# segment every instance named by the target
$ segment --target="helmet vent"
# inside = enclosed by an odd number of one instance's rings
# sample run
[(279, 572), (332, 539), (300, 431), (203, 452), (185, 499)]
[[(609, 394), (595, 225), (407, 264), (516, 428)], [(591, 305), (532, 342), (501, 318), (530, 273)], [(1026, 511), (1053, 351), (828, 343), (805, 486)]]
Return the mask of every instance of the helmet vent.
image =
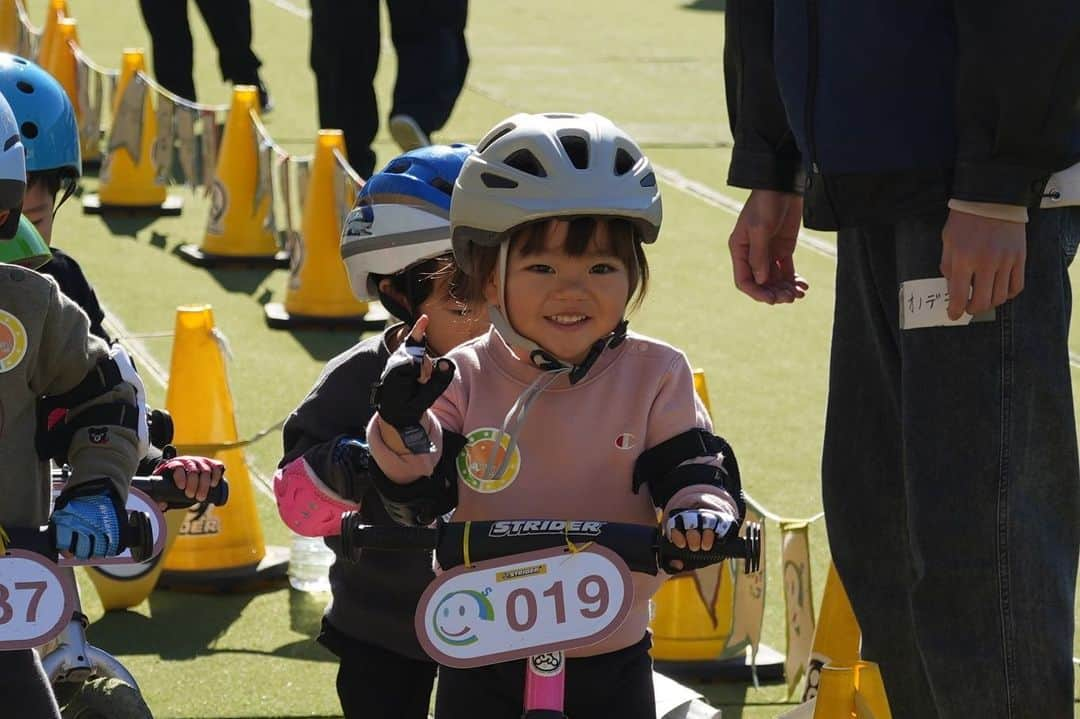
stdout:
[(656, 179), (654, 173), (651, 172), (641, 179), (640, 184), (643, 187), (656, 187)]
[(16, 83), (16, 87), (21, 91), (27, 94), (32, 94), (35, 90), (34, 86), (30, 83), (24, 80), (21, 80)]
[[(19, 143), (20, 139), (19, 134), (14, 134), (7, 139), (4, 145), (3, 150), (5, 152), (15, 145)], [(35, 132), (36, 135), (36, 129)]]
[(22, 58), (18, 57), (13, 57), (12, 60), (18, 64), (26, 65), (29, 64), (28, 61)]
[(518, 187), (518, 183), (510, 179), (491, 173), (483, 172), (480, 177), (486, 187), (497, 189), (512, 189)]
[(566, 153), (572, 164), (576, 169), (583, 170), (588, 169), (589, 163), (589, 147), (588, 142), (585, 138), (575, 135), (560, 135), (559, 139)]
[(512, 125), (508, 125), (492, 135), (481, 143), (476, 149), (476, 153), (481, 153), (497, 140), (513, 130), (516, 127)]
[(504, 159), (505, 164), (527, 174), (537, 177), (546, 177), (547, 173), (543, 166), (533, 153), (527, 149), (519, 149)]
[(20, 131), (23, 137), (27, 139), (33, 139), (37, 137), (39, 130), (37, 124), (29, 121), (23, 123), (20, 127)]
[(636, 163), (636, 159), (626, 150), (620, 147), (616, 151), (614, 165), (614, 175), (621, 176), (631, 171)]
[(441, 177), (435, 177), (430, 180), (429, 184), (436, 189), (447, 195), (452, 195), (453, 184)]
[(408, 170), (411, 166), (411, 161), (404, 159), (399, 159), (389, 164), (384, 171), (393, 174), (401, 174)]

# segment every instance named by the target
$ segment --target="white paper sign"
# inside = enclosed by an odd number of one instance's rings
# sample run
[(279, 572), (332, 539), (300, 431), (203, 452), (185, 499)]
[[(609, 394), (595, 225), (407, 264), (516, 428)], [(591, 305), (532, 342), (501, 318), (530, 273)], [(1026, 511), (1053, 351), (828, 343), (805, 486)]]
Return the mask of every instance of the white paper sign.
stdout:
[(73, 613), (75, 591), (69, 580), (59, 573), (55, 565), (39, 555), (25, 550), (11, 549), (0, 558), (0, 651), (21, 650), (41, 645), (55, 637), (69, 622)]
[(426, 590), (417, 607), (415, 626), (418, 638), (427, 653), (439, 663), (456, 668), (468, 668), (595, 644), (614, 632), (624, 621), (634, 598), (629, 568), (617, 554), (597, 544), (573, 553), (564, 548), (542, 550), (457, 568), (440, 575)]
[(905, 281), (901, 284), (899, 293), (900, 315), (900, 330), (906, 330), (931, 327), (961, 326), (974, 322), (994, 320), (995, 314), (993, 310), (975, 317), (965, 312), (956, 320), (950, 319), (947, 312), (950, 297), (947, 281), (944, 277), (937, 277)]

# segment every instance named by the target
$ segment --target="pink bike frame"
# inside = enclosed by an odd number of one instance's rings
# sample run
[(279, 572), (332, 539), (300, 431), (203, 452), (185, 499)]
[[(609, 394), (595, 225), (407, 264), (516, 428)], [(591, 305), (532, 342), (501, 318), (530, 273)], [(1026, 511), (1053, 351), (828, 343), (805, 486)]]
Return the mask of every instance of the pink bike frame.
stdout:
[(523, 719), (564, 719), (565, 681), (566, 660), (562, 651), (531, 656), (526, 662), (524, 709)]

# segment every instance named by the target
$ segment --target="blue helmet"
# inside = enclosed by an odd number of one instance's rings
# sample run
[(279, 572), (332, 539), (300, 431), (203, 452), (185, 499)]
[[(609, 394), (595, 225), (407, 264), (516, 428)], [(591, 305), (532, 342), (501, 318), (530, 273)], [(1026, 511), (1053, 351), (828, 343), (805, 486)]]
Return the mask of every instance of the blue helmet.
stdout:
[(9, 53), (0, 53), (0, 91), (8, 101), (17, 121), (26, 155), (26, 169), (28, 173), (55, 171), (62, 176), (77, 177), (81, 174), (80, 134), (73, 106), (64, 89), (54, 77), (33, 62)]
[(379, 295), (370, 276), (397, 274), (416, 264), (451, 251), (449, 213), (453, 186), (466, 158), (474, 151), (470, 144), (430, 146), (410, 151), (395, 158), (366, 182), (358, 194), (355, 205), (345, 221), (341, 241), (341, 254), (346, 264), (353, 293), (364, 302), (375, 298)]

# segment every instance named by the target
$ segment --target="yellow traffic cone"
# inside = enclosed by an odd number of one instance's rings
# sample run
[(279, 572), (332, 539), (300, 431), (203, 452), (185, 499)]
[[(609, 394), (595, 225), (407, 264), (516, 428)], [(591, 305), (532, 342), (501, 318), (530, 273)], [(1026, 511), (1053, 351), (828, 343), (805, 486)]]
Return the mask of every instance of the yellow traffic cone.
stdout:
[(804, 701), (814, 697), (819, 689), (817, 685), (821, 667), (827, 664), (842, 666), (854, 666), (860, 659), (861, 632), (845, 591), (834, 565), (830, 563), (807, 673), (807, 681), (803, 697)]
[(385, 325), (385, 317), (368, 316), (368, 304), (356, 299), (352, 293), (340, 251), (341, 220), (335, 199), (335, 149), (344, 154), (345, 147), (342, 130), (319, 130), (303, 211), (301, 233), (293, 252), (299, 255), (288, 286), (284, 303), (268, 303), (263, 308), (270, 328), (285, 328), (310, 325), (380, 329)]
[(124, 49), (121, 72), (113, 105), (113, 120), (108, 146), (108, 153), (101, 166), (99, 192), (84, 194), (83, 207), (84, 213), (93, 214), (120, 211), (175, 215), (181, 214), (182, 202), (180, 197), (168, 194), (164, 185), (159, 183), (152, 159), (152, 152), (156, 134), (156, 118), (150, 97), (152, 90), (147, 86), (139, 108), (139, 93), (127, 92), (140, 72), (145, 72), (145, 58), (143, 49)]
[[(653, 598), (654, 615), (650, 623), (653, 636), (651, 653), (658, 668), (670, 674), (704, 675), (714, 679), (747, 680), (754, 677), (745, 655), (745, 643), (735, 643), (731, 641), (735, 625), (735, 584), (730, 565), (723, 563), (695, 571), (680, 573), (664, 583)], [(771, 680), (783, 678), (783, 656), (763, 643), (758, 648), (755, 670), (759, 679)], [(711, 410), (705, 374), (702, 369), (694, 369), (693, 374), (695, 392), (711, 414)]]
[(822, 669), (820, 683), (820, 690), (815, 700), (813, 719), (855, 719), (855, 670), (852, 666), (840, 667), (827, 665)]
[(859, 661), (854, 664), (855, 676), (855, 706), (858, 719), (892, 719), (891, 711), (889, 705), (879, 666), (872, 662)]
[(258, 109), (258, 92), (255, 86), (236, 86), (224, 131), (211, 192), (212, 203), (203, 244), (199, 246), (188, 244), (180, 246), (181, 257), (195, 265), (206, 267), (229, 264), (246, 266), (265, 265), (288, 267), (289, 255), (280, 249), (267, 219), (271, 208), (272, 194), (266, 191), (260, 199), (257, 190), (259, 180), (258, 156), (259, 146), (249, 112)]
[(860, 659), (861, 630), (855, 617), (848, 597), (834, 565), (830, 564), (814, 639), (813, 654), (821, 657), (824, 663), (831, 663), (837, 665), (853, 665)]
[[(83, 108), (79, 100), (78, 73), (78, 61), (73, 48), (80, 46), (77, 31), (77, 22), (75, 18), (64, 17), (57, 20), (56, 40), (52, 45), (48, 56), (41, 55), (41, 65), (47, 71), (61, 84), (73, 106), (78, 127), (82, 129), (84, 119)], [(84, 168), (90, 166), (99, 167), (101, 162), (99, 137), (84, 138), (81, 144), (81, 158)]]
[(76, 60), (70, 42), (78, 43), (77, 30), (77, 22), (75, 18), (64, 17), (56, 21), (55, 42), (52, 43), (49, 55), (40, 57), (42, 67), (54, 77), (64, 89), (75, 110), (77, 120), (81, 122), (81, 114), (78, 102), (78, 97), (76, 73)]
[(50, 0), (38, 48), (37, 59), (39, 64), (48, 58), (56, 41), (58, 20), (68, 16), (69, 12), (66, 0)]
[(267, 552), (255, 504), (254, 492), (242, 447), (216, 448), (238, 441), (232, 399), (227, 380), (224, 357), (216, 336), (212, 310), (209, 306), (178, 307), (166, 404), (175, 426), (173, 442), (180, 454), (198, 454), (213, 457), (225, 463), (230, 492), (228, 503), (221, 507), (209, 507), (203, 515), (189, 513), (172, 548), (166, 554), (160, 586), (215, 591), (239, 588), (251, 582), (283, 578), (287, 568), (287, 550), (283, 547)]
[(105, 610), (124, 609), (134, 607), (147, 598), (156, 586), (163, 568), (163, 560), (176, 539), (186, 516), (185, 511), (171, 510), (164, 513), (167, 529), (165, 546), (162, 552), (147, 563), (135, 565), (111, 565), (99, 567), (84, 567), (99, 596), (101, 602)]
[(0, 0), (0, 52), (4, 52), (19, 55), (20, 23), (21, 23), (18, 11), (17, 0)]

